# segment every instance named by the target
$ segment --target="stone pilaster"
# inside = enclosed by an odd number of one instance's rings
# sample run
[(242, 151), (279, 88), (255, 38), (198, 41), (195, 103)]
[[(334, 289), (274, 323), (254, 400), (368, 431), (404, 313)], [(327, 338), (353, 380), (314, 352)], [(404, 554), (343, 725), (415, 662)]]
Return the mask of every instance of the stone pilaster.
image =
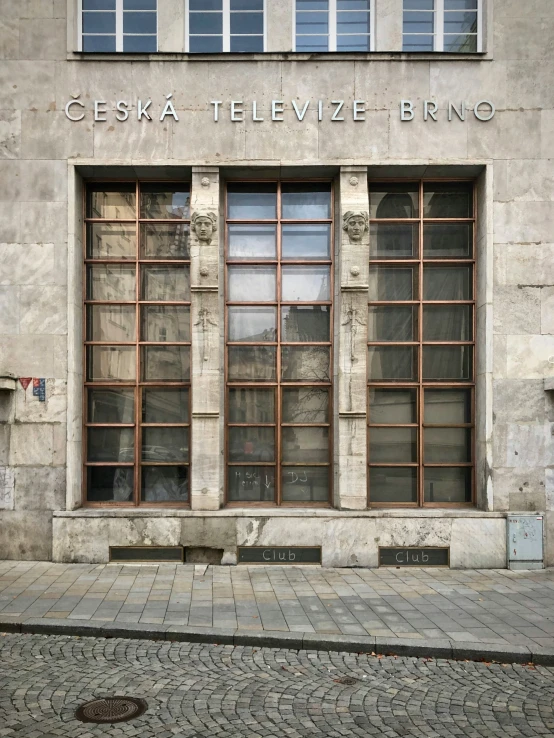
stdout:
[(367, 505), (367, 427), (366, 410), (367, 382), (366, 375), (367, 353), (368, 277), (369, 245), (367, 167), (342, 167), (340, 177), (340, 240), (338, 296), (339, 330), (337, 346), (338, 386), (338, 461), (337, 487), (335, 493), (335, 505), (343, 509), (364, 509)]
[(219, 231), (219, 171), (217, 167), (194, 167), (192, 176), (190, 253), (191, 257), (192, 374), (192, 432), (191, 455), (191, 508), (198, 510), (217, 510), (220, 506), (220, 453), (219, 424), (220, 420), (219, 391), (220, 370), (219, 361), (219, 345), (218, 264), (219, 246), (221, 235)]
[(377, 0), (375, 4), (375, 51), (401, 51), (403, 42), (402, 34), (403, 28), (403, 0)]

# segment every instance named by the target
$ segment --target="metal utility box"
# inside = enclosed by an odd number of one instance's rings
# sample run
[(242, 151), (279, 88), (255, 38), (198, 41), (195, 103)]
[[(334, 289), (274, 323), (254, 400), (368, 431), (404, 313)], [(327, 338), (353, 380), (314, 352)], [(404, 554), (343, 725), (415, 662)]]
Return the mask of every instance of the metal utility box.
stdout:
[(539, 569), (544, 568), (543, 553), (543, 516), (538, 514), (510, 514), (507, 519), (507, 548), (508, 568), (514, 570)]

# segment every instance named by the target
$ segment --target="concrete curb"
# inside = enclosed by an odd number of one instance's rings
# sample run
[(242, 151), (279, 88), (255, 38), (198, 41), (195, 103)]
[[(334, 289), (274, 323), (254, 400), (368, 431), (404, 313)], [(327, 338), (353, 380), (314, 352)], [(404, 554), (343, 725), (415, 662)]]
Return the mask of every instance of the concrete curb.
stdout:
[(0, 632), (10, 633), (62, 635), (85, 637), (120, 638), (242, 646), (253, 646), (271, 648), (286, 648), (294, 650), (317, 650), (390, 655), (395, 656), (436, 658), (478, 661), (494, 661), (502, 663), (533, 663), (545, 666), (554, 666), (554, 650), (538, 646), (530, 648), (524, 646), (442, 640), (387, 638), (376, 636), (357, 636), (295, 632), (233, 630), (133, 623), (116, 623), (97, 620), (84, 621), (47, 618), (30, 618), (23, 621), (4, 616), (0, 618)]

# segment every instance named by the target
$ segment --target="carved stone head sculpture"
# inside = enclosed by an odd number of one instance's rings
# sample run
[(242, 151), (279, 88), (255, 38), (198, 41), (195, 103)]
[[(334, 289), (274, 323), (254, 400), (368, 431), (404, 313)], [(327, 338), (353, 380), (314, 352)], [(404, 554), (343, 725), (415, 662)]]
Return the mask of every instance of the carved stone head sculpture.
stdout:
[(191, 219), (191, 225), (199, 241), (209, 244), (211, 243), (214, 232), (217, 231), (217, 217), (215, 213), (211, 212), (194, 212)]
[(368, 225), (369, 221), (367, 212), (363, 211), (347, 211), (343, 217), (343, 228), (348, 234), (350, 243), (357, 243), (361, 241), (365, 233), (368, 229)]

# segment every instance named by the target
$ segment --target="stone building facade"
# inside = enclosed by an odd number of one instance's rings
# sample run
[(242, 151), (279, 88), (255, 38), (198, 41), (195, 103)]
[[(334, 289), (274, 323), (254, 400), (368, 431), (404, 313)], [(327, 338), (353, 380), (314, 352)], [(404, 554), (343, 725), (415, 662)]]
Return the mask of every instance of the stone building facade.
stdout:
[[(435, 0), (373, 0), (363, 20), (342, 17), (367, 3), (263, 1), (262, 52), (234, 47), (240, 6), (223, 2), (219, 48), (202, 46), (202, 5), (191, 0), (113, 1), (113, 32), (110, 0), (0, 0), (0, 558), (87, 562), (107, 562), (112, 546), (183, 546), (205, 560), (236, 564), (238, 546), (320, 546), (324, 566), (377, 566), (379, 547), (448, 547), (451, 567), (506, 567), (507, 518), (518, 511), (544, 516), (545, 563), (554, 565), (554, 175), (554, 9), (550, 0)], [(152, 312), (148, 335), (173, 344), (182, 372), (141, 384), (155, 351), (143, 334), (146, 309)], [(173, 259), (187, 274), (187, 286), (165, 293), (163, 309), (144, 304), (140, 275), (164, 269), (164, 291)], [(423, 413), (443, 386), (466, 412), (430, 429)], [(417, 275), (410, 298), (378, 292), (388, 261)], [(433, 274), (450, 302), (435, 322), (426, 275)], [(97, 285), (108, 302), (105, 282), (120, 298), (118, 316), (89, 304)], [(265, 261), (278, 276), (282, 297), (263, 298)], [(469, 274), (466, 293), (447, 290), (452, 263)], [(303, 393), (306, 376), (328, 405), (324, 416)], [(287, 407), (303, 405), (305, 428), (287, 425)], [(254, 258), (234, 297), (232, 281), (245, 254)], [(262, 397), (277, 397), (277, 415), (256, 416)], [(442, 339), (458, 368), (430, 357)], [(107, 387), (117, 399), (116, 417), (101, 413)], [(276, 355), (277, 374), (244, 376), (248, 368), (270, 365)], [(153, 7), (155, 23), (140, 18), (133, 37), (133, 11)], [(107, 342), (130, 344), (100, 356), (104, 333), (115, 322)], [(134, 271), (127, 301), (122, 285), (127, 257)], [(431, 231), (452, 225), (459, 234), (433, 240)], [(319, 344), (312, 352), (280, 343), (311, 342), (317, 333)], [(233, 345), (232, 320), (250, 348)], [(358, 48), (349, 47), (348, 24), (355, 20)], [(252, 332), (240, 328), (257, 300)], [(317, 252), (320, 234), (331, 234), (327, 252)], [(406, 342), (414, 362), (404, 373), (398, 369), (406, 355)], [(409, 327), (405, 323), (395, 299), (408, 303)], [(157, 397), (150, 427), (146, 394)], [(243, 381), (236, 406), (232, 371)], [(177, 392), (162, 409), (161, 390)], [(448, 22), (466, 41), (453, 43)], [(127, 389), (133, 408), (123, 419)], [(325, 356), (329, 367), (319, 373), (318, 356)], [(301, 232), (302, 221), (312, 221), (307, 238)], [(285, 489), (300, 478), (300, 493)], [(257, 1), (242, 3), (256, 16)], [(387, 354), (389, 341), (402, 353)], [(469, 232), (465, 247), (455, 240)]]

